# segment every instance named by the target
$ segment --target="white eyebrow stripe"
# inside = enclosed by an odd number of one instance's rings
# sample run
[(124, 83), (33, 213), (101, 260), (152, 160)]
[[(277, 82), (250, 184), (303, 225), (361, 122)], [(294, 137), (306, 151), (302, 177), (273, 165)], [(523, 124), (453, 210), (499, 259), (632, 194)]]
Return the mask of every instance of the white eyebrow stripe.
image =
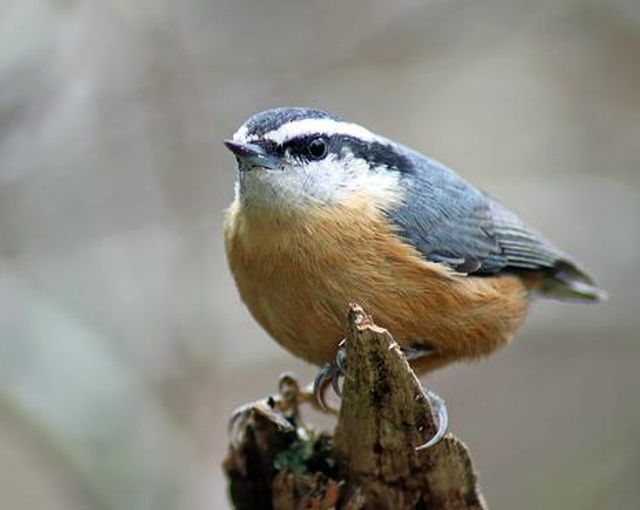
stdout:
[(249, 140), (248, 133), (248, 129), (246, 125), (242, 125), (233, 135), (232, 139), (235, 141), (240, 142), (248, 142)]
[(321, 134), (329, 136), (337, 134), (352, 136), (368, 142), (379, 140), (377, 136), (365, 128), (357, 124), (339, 121), (332, 119), (322, 118), (324, 119), (312, 118), (290, 122), (283, 125), (277, 129), (266, 133), (263, 138), (268, 139), (278, 144), (281, 144), (296, 137), (309, 134)]

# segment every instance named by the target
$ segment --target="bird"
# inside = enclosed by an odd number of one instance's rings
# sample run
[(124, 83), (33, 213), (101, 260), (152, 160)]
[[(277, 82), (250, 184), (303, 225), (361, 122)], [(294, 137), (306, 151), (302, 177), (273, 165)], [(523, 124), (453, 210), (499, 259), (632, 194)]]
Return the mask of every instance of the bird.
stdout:
[[(375, 318), (377, 324), (389, 330), (419, 376), (454, 362), (482, 358), (509, 343), (522, 323), (531, 301), (538, 297), (587, 302), (601, 302), (608, 296), (578, 263), (518, 217), (513, 211), (439, 162), (353, 122), (318, 109), (303, 107), (278, 107), (252, 115), (225, 144), (237, 159), (237, 175), (233, 201), (224, 214), (224, 237), (227, 260), (241, 298), (257, 322), (284, 348), (301, 359), (322, 367), (316, 380), (316, 394), (330, 379), (334, 384), (343, 369), (340, 347), (343, 337), (345, 313), (350, 302), (357, 302)], [(421, 447), (432, 446), (444, 436), (449, 421), (444, 400), (432, 391), (426, 391), (441, 421), (435, 436)]]

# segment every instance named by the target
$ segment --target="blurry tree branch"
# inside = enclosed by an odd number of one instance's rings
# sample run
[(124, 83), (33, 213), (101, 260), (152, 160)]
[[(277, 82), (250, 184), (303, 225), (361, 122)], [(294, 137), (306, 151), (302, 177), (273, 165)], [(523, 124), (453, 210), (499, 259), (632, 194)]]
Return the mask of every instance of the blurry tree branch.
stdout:
[[(292, 411), (282, 404), (292, 397), (281, 387), (281, 396), (251, 403), (238, 410), (232, 419), (231, 444), (224, 468), (230, 481), (230, 496), (237, 510), (267, 509), (286, 510), (337, 508), (347, 510), (382, 509), (406, 510), (411, 509), (486, 509), (468, 451), (463, 443), (450, 434), (434, 447), (419, 451), (415, 448), (432, 436), (436, 429), (429, 404), (420, 384), (391, 335), (385, 330), (376, 326), (358, 305), (352, 305), (348, 317), (347, 354), (347, 375), (345, 379), (340, 413), (334, 437), (311, 432), (301, 423), (295, 405)], [(296, 382), (289, 379), (287, 388), (297, 390)]]

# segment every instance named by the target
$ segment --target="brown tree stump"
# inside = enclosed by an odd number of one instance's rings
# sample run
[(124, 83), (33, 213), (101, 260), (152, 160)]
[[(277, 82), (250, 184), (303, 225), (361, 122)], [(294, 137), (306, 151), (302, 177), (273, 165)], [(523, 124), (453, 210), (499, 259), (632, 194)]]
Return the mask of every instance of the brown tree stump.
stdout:
[(302, 395), (294, 379), (283, 379), (280, 395), (246, 405), (237, 411), (232, 419), (230, 449), (223, 466), (228, 476), (231, 501), (237, 510), (327, 510), (331, 509), (350, 510), (406, 510), (413, 509), (482, 510), (486, 508), (468, 450), (460, 440), (449, 433), (439, 444), (425, 450), (415, 450), (436, 432), (429, 403), (417, 378), (389, 333), (375, 325), (359, 306), (354, 304), (348, 313), (346, 373), (340, 411), (334, 437), (314, 433), (301, 423), (295, 401)]

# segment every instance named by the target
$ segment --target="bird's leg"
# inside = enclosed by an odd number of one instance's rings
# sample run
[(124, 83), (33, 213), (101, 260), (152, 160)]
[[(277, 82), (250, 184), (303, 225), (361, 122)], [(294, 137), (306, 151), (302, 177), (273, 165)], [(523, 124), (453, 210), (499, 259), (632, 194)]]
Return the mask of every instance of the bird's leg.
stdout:
[[(325, 393), (330, 383), (337, 395), (341, 397), (340, 377), (345, 375), (346, 347), (344, 339), (338, 346), (335, 360), (322, 366), (313, 382), (313, 395), (320, 409), (335, 414), (336, 410), (327, 406), (325, 399)], [(417, 447), (417, 450), (425, 449), (437, 444), (447, 432), (449, 421), (447, 408), (444, 400), (430, 389), (423, 385), (423, 390), (435, 415), (435, 419), (437, 430), (433, 437), (425, 443)], [(409, 347), (401, 349), (409, 363), (422, 358), (433, 355), (435, 351), (429, 347)]]

